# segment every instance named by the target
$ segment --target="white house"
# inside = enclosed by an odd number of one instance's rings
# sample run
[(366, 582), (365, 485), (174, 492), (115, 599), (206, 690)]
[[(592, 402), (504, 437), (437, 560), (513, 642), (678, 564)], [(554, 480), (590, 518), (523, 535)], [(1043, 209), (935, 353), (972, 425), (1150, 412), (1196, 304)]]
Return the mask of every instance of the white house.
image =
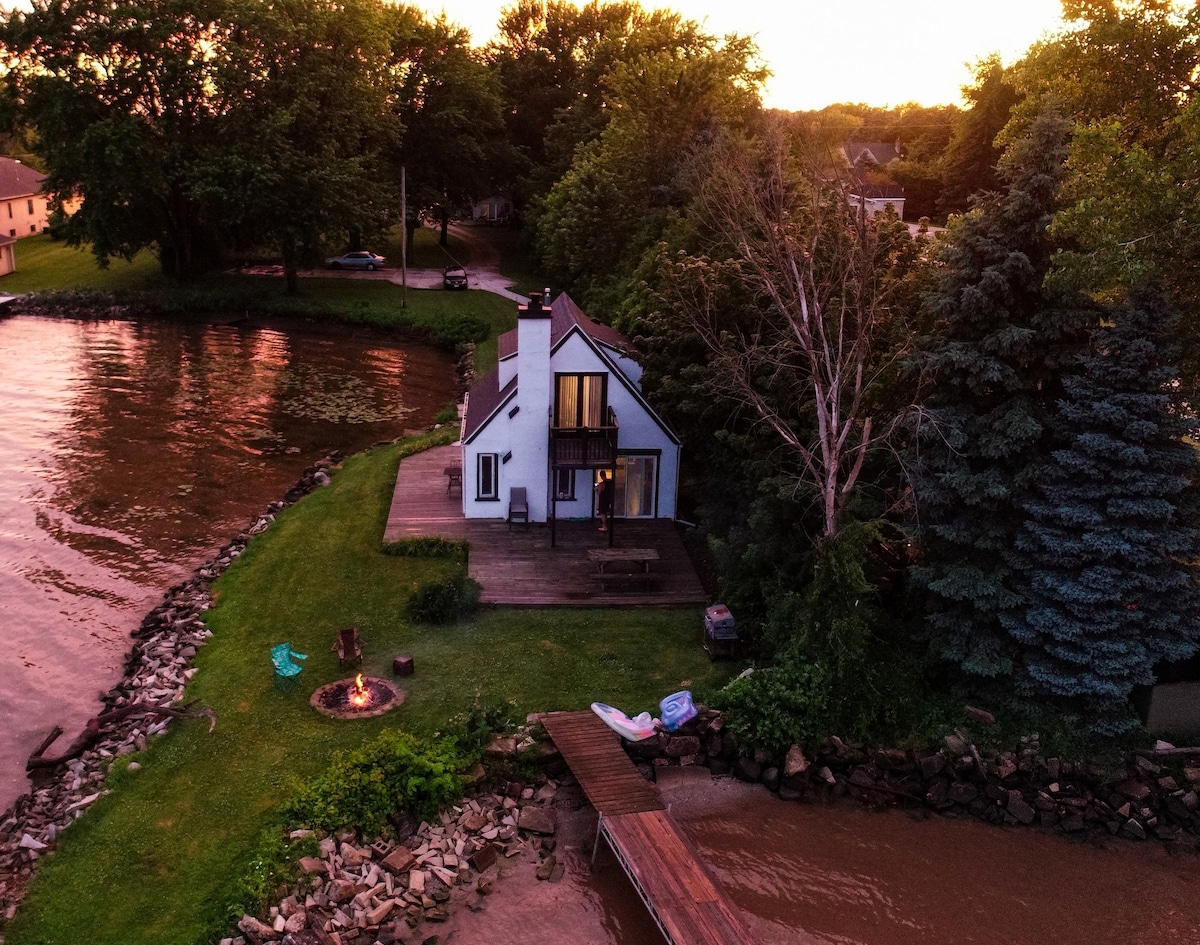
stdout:
[(544, 296), (532, 295), (528, 304), (519, 306), (517, 329), (500, 336), (498, 364), (479, 379), (469, 391), (461, 429), (463, 511), (467, 518), (508, 518), (512, 489), (525, 489), (529, 521), (589, 518), (595, 513), (594, 488), (602, 469), (613, 480), (614, 516), (629, 518), (675, 518), (680, 442), (642, 396), (640, 389), (641, 367), (629, 356), (627, 341), (613, 329), (593, 321), (564, 293), (550, 303), (548, 289)]

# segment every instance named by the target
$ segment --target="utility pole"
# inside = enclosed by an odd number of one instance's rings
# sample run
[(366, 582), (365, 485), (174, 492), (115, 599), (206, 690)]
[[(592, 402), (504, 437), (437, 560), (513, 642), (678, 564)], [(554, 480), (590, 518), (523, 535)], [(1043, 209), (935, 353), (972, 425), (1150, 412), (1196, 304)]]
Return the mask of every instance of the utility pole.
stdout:
[(401, 255), (402, 267), (402, 308), (407, 308), (407, 246), (409, 229), (407, 223), (406, 174), (406, 167), (402, 165), (401, 172), (402, 233)]

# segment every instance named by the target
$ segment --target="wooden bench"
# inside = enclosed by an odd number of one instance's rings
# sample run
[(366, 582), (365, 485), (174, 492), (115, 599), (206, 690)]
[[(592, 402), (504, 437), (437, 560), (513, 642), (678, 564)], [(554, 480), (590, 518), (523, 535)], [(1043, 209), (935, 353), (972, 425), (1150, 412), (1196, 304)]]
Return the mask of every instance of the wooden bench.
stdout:
[(629, 572), (607, 571), (593, 574), (592, 579), (598, 581), (604, 591), (618, 589), (634, 589), (639, 588), (652, 589), (658, 576), (651, 572)]
[(588, 560), (596, 564), (596, 570), (591, 577), (601, 585), (602, 590), (632, 588), (652, 588), (657, 576), (651, 570), (651, 563), (660, 559), (657, 550), (652, 548), (594, 548), (587, 551)]

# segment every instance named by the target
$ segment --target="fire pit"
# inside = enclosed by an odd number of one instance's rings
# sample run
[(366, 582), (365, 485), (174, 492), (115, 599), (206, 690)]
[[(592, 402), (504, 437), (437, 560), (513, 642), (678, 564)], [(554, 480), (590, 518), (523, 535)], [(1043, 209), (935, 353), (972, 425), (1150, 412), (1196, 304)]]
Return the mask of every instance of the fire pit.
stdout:
[(310, 704), (318, 711), (328, 716), (339, 719), (371, 718), (380, 715), (401, 704), (404, 699), (404, 692), (387, 680), (358, 674), (354, 679), (345, 679), (330, 683), (317, 689), (310, 699)]

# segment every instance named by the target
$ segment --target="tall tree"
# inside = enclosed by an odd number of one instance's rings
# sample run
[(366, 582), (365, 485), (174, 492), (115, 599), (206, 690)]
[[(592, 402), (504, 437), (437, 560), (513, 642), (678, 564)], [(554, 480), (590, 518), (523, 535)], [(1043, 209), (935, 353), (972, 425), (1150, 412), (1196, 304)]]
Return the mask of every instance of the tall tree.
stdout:
[(394, 7), (396, 24), (391, 53), (391, 66), (395, 83), (393, 106), (402, 130), (393, 149), (392, 161), (405, 167), (413, 207), (436, 210), (441, 222), (441, 243), (446, 244), (446, 228), (451, 215), (471, 200), (486, 197), (515, 172), (517, 161), (505, 138), (501, 99), (496, 75), (471, 46), (470, 33), (441, 17), (431, 22), (413, 7)]
[(835, 539), (843, 527), (869, 451), (888, 439), (892, 417), (876, 415), (881, 405), (877, 389), (898, 361), (897, 313), (889, 306), (894, 263), (907, 258), (908, 234), (893, 217), (870, 220), (855, 211), (842, 188), (823, 179), (816, 163), (792, 150), (783, 136), (771, 136), (757, 154), (743, 143), (727, 143), (708, 157), (709, 174), (692, 208), (710, 234), (709, 253), (681, 253), (665, 261), (661, 297), (669, 318), (682, 320), (706, 348), (705, 389), (738, 406), (781, 448), (799, 489), (814, 505), (817, 542)]
[(1002, 182), (997, 166), (1002, 151), (996, 140), (1000, 132), (1009, 122), (1012, 110), (1020, 98), (997, 55), (975, 64), (974, 84), (963, 88), (963, 94), (969, 105), (954, 120), (952, 135), (940, 159), (941, 194), (936, 205), (937, 212), (942, 218), (951, 213), (962, 213), (970, 207), (972, 195), (998, 189)]
[(667, 10), (645, 10), (638, 2), (590, 2), (582, 6), (560, 0), (520, 0), (502, 13), (499, 38), (489, 49), (489, 56), (502, 84), (510, 142), (526, 156), (530, 172), (518, 184), (520, 205), (545, 193), (568, 169), (578, 148), (598, 138), (615, 112), (609, 95), (608, 78), (619, 65), (661, 53), (680, 60), (706, 54), (714, 40), (695, 23)]
[(746, 128), (758, 116), (759, 88), (766, 73), (755, 64), (756, 47), (747, 39), (708, 37), (704, 48), (683, 55), (662, 50), (615, 66), (606, 83), (612, 115), (599, 138), (578, 148), (569, 170), (552, 187), (536, 215), (536, 247), (545, 268), (553, 281), (572, 290), (589, 309), (612, 312), (625, 294), (630, 279), (644, 252), (655, 244), (672, 213), (681, 209), (690, 198), (685, 178), (692, 153), (713, 141), (724, 128)]
[(925, 402), (930, 422), (916, 469), (915, 488), (926, 556), (920, 574), (930, 599), (929, 621), (935, 650), (975, 680), (1011, 676), (1015, 666), (1015, 646), (1001, 619), (1024, 608), (1025, 590), (1010, 558), (1023, 512), (1048, 449), (1047, 419), (1061, 391), (1060, 372), (1076, 358), (1084, 331), (1096, 317), (1083, 299), (1053, 297), (1042, 288), (1052, 252), (1047, 229), (1056, 205), (1067, 149), (1068, 124), (1058, 111), (1046, 110), (1011, 144), (1000, 165), (1007, 187), (955, 222), (940, 255), (941, 280), (927, 301), (934, 327), (919, 361), (929, 392)]
[(0, 40), (7, 55), (6, 76), (25, 121), (37, 131), (39, 151), (47, 163), (47, 189), (63, 197), (83, 196), (83, 203), (63, 231), (72, 244), (90, 243), (102, 263), (114, 255), (128, 258), (147, 245), (156, 244), (164, 269), (179, 276), (201, 267), (207, 254), (204, 211), (189, 194), (188, 171), (193, 160), (213, 146), (223, 112), (234, 104), (214, 82), (231, 33), (227, 0), (119, 0), (115, 3), (94, 2), (60, 3), (39, 0), (27, 11), (11, 11), (4, 19)]
[(1055, 450), (1025, 505), (1026, 521), (1016, 541), (1016, 561), (1028, 576), (1025, 607), (1001, 615), (1002, 623), (1020, 648), (1022, 689), (1038, 697), (1053, 697), (1081, 712), (1092, 727), (1114, 733), (1134, 724), (1127, 702), (1134, 685), (1151, 683), (1156, 662), (1188, 658), (1200, 641), (1200, 591), (1197, 583), (1200, 554), (1200, 458), (1185, 437), (1194, 434), (1198, 423), (1182, 399), (1170, 358), (1172, 316), (1157, 294), (1142, 290), (1093, 332), (1090, 349), (1063, 383), (1063, 395), (1052, 423), (1062, 448)]
[(381, 232), (395, 215), (397, 190), (381, 172), (383, 151), (395, 137), (397, 125), (388, 112), (387, 60), (391, 25), (377, 0), (279, 0), (269, 3), (246, 3), (238, 8), (235, 38), (218, 70), (218, 80), (238, 101), (222, 117), (222, 139), (191, 168), (192, 192), (214, 208), (224, 229), (240, 245), (275, 247), (282, 258), (288, 291), (296, 292), (298, 267), (316, 262), (323, 240), (343, 241), (348, 233)]
[(82, 205), (64, 227), (68, 241), (89, 244), (100, 261), (154, 247), (166, 272), (183, 277), (211, 265), (236, 231), (280, 248), (291, 274), (304, 251), (313, 252), (316, 238), (369, 212), (378, 116), (382, 115), (379, 74), (386, 45), (378, 0), (287, 0), (269, 3), (264, 0), (118, 0), (113, 3), (36, 1), (30, 11), (9, 13), (0, 29), (10, 83), (24, 119), (37, 133), (37, 146), (47, 165), (49, 188), (64, 197), (82, 196)]

